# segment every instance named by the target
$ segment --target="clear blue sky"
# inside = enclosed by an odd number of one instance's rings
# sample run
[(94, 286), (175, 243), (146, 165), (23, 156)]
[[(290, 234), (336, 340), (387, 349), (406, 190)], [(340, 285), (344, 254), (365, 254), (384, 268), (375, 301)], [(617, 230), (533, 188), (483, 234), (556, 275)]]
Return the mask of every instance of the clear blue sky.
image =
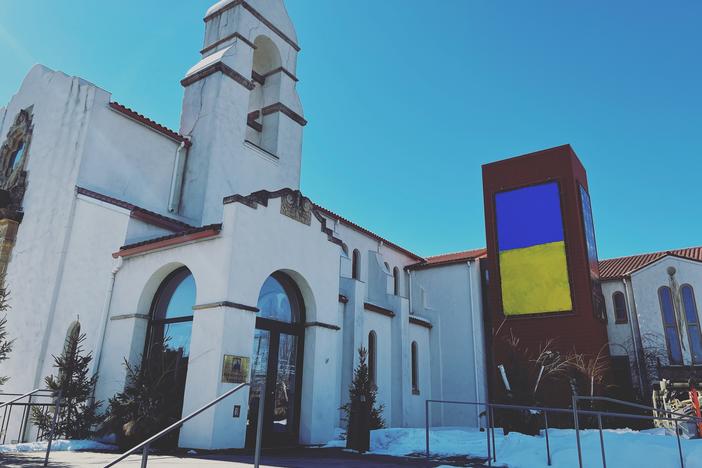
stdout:
[[(309, 124), (304, 130), (302, 190), (315, 201), (424, 256), (485, 245), (480, 164), (570, 142), (588, 170), (600, 258), (702, 244), (702, 2), (609, 1), (575, 2), (533, 0), (526, 2), (447, 0), (435, 2), (412, 0), (289, 0), (287, 6), (296, 26), (302, 51), (298, 62), (299, 89)], [(182, 90), (178, 80), (197, 61), (203, 33), (202, 14), (213, 0), (182, 1), (2, 0), (0, 6), (0, 103), (7, 103), (31, 65), (37, 62), (86, 79), (112, 92), (113, 98), (173, 128), (178, 127)]]

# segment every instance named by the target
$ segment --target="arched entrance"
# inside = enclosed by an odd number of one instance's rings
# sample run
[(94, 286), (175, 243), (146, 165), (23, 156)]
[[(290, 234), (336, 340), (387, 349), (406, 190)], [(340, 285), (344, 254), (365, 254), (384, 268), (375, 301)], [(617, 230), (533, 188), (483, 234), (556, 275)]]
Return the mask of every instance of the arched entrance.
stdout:
[[(185, 267), (181, 267), (170, 274), (164, 279), (154, 297), (151, 308), (142, 366), (146, 371), (145, 375), (154, 387), (153, 391), (162, 396), (164, 400), (169, 402), (158, 416), (165, 425), (178, 420), (181, 416), (190, 349), (191, 334), (193, 318), (193, 309), (196, 299), (196, 286), (192, 273)], [(164, 440), (163, 445), (177, 445), (177, 430)]]
[(252, 372), (247, 425), (247, 445), (252, 446), (255, 440), (259, 404), (264, 383), (266, 390), (264, 397), (263, 434), (263, 444), (267, 446), (294, 445), (299, 442), (299, 431), (305, 311), (302, 295), (293, 280), (282, 272), (276, 272), (266, 279), (259, 294), (252, 362)]

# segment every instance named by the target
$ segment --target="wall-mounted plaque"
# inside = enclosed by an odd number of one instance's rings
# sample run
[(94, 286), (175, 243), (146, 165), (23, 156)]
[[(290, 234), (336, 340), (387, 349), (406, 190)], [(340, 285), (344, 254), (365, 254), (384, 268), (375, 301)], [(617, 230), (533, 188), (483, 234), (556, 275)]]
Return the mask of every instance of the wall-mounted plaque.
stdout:
[(249, 370), (249, 358), (247, 357), (231, 355), (224, 355), (223, 359), (222, 376), (222, 383), (242, 383), (246, 382)]

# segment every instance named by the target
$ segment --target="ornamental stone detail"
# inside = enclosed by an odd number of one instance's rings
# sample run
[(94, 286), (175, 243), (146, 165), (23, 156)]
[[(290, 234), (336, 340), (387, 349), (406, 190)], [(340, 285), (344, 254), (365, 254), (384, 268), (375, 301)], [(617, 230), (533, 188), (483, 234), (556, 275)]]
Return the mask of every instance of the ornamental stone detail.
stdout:
[(26, 169), (33, 127), (31, 110), (21, 110), (17, 115), (12, 126), (9, 130), (5, 140), (0, 149), (0, 220), (9, 219), (19, 223), (23, 218), (22, 201), (27, 187), (27, 176)]
[(280, 212), (284, 215), (304, 224), (311, 225), (312, 209), (312, 204), (310, 200), (302, 195), (298, 190), (284, 195), (281, 199), (281, 208)]

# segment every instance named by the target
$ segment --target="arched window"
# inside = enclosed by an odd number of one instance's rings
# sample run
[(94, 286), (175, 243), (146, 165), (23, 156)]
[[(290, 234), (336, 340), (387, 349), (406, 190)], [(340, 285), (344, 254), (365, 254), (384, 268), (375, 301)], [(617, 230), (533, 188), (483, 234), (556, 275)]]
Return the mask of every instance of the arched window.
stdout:
[(360, 265), (361, 259), (360, 252), (356, 249), (355, 248), (352, 254), (352, 278), (358, 280), (360, 280)]
[(689, 341), (693, 364), (702, 363), (702, 338), (694, 291), (691, 285), (686, 284), (681, 287), (682, 300), (687, 326), (687, 332)]
[(397, 296), (400, 295), (400, 272), (398, 267), (394, 267), (393, 270), (393, 294)]
[(278, 99), (280, 84), (280, 76), (274, 76), (268, 75), (281, 67), (281, 59), (279, 51), (271, 39), (265, 36), (259, 36), (253, 41), (256, 48), (253, 55), (252, 72), (252, 81), (255, 87), (250, 91), (249, 100), (249, 110), (247, 120), (246, 140), (275, 155), (277, 151), (277, 114), (266, 115), (266, 107), (276, 103)]
[(289, 323), (297, 323), (301, 321), (300, 315), (302, 308), (298, 294), (291, 292), (292, 287), (287, 287), (286, 281), (283, 277), (276, 274), (268, 277), (262, 287), (259, 296), (257, 307), (259, 308), (258, 317)]
[(413, 341), (411, 345), (411, 374), (412, 390), (413, 394), (420, 394), (419, 390), (418, 359), (418, 346), (416, 341)]
[(368, 369), (370, 381), (372, 385), (377, 385), (377, 336), (375, 331), (370, 331), (368, 338)]
[(196, 297), (196, 288), (194, 279), (188, 268), (180, 268), (168, 276), (161, 285), (153, 302), (150, 319), (147, 348), (144, 354), (148, 358), (163, 358), (174, 366), (177, 380), (184, 386), (186, 372), (189, 355), (193, 313)]
[(23, 158), (25, 150), (25, 145), (23, 141), (20, 141), (16, 149), (11, 154), (8, 166), (7, 175), (11, 174), (21, 165)]
[(661, 286), (658, 291), (660, 305), (665, 336), (670, 363), (672, 365), (679, 365), (683, 363), (679, 332), (676, 321), (672, 296), (671, 289), (667, 286)]
[(624, 324), (628, 322), (627, 308), (624, 293), (618, 291), (613, 294), (612, 298), (614, 311), (615, 321), (616, 324)]

